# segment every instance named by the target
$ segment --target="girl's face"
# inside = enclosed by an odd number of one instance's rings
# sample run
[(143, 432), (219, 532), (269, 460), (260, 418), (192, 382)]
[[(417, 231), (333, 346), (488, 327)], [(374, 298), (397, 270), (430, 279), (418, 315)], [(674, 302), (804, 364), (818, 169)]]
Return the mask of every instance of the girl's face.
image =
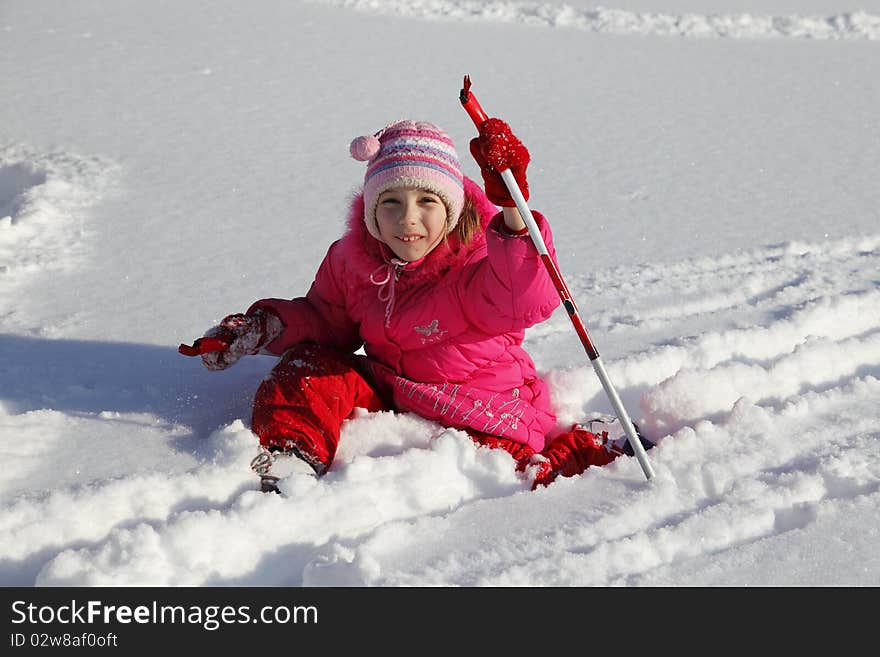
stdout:
[(439, 196), (426, 190), (410, 187), (394, 187), (384, 192), (379, 196), (376, 212), (376, 218), (381, 238), (401, 260), (412, 262), (425, 256), (443, 240), (447, 225), (447, 212), (445, 204)]

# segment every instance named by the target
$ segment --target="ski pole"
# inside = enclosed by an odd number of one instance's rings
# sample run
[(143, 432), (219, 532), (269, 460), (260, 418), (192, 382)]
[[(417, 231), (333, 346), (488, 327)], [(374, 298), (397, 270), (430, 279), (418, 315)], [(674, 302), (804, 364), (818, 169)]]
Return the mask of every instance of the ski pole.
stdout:
[(179, 353), (186, 356), (193, 357), (212, 352), (225, 351), (229, 348), (231, 342), (215, 337), (203, 337), (195, 340), (192, 345), (180, 344), (178, 348)]
[[(583, 321), (560, 272), (550, 256), (542, 235), (513, 174), (509, 169), (499, 172), (525, 223), (532, 241), (547, 270), (596, 373), (623, 427), (630, 445), (640, 464), (647, 479), (652, 479), (655, 474), (633, 424), (605, 368), (601, 358), (591, 339)], [(489, 118), (475, 97), (470, 91), (471, 83), (469, 76), (465, 74), (459, 100), (478, 129)]]

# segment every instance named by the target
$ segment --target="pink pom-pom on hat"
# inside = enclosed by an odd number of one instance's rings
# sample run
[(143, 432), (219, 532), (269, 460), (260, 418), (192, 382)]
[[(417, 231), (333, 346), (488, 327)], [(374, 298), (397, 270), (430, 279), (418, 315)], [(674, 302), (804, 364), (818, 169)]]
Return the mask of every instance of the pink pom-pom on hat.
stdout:
[(456, 150), (450, 137), (433, 123), (399, 119), (373, 135), (356, 137), (350, 144), (350, 154), (355, 160), (368, 162), (364, 180), (364, 217), (367, 229), (375, 238), (381, 240), (375, 216), (379, 196), (388, 189), (400, 186), (421, 188), (435, 193), (442, 199), (447, 210), (447, 233), (451, 232), (456, 226), (464, 204), (464, 181)]
[(380, 150), (381, 144), (378, 138), (373, 135), (356, 137), (350, 144), (350, 154), (355, 160), (362, 161), (367, 161), (373, 158)]

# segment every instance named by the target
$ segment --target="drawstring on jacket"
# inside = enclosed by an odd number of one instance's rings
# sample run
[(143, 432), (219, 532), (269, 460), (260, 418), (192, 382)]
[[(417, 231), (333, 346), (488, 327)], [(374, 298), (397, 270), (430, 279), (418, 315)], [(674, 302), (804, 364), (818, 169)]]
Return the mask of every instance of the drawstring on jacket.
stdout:
[[(389, 262), (379, 266), (370, 276), (370, 281), (375, 285), (379, 286), (378, 295), (379, 300), (386, 303), (385, 314), (385, 326), (388, 327), (393, 310), (395, 301), (395, 285), (400, 275), (401, 268), (410, 263), (393, 257)], [(386, 275), (381, 280), (377, 280), (376, 276), (384, 270)]]

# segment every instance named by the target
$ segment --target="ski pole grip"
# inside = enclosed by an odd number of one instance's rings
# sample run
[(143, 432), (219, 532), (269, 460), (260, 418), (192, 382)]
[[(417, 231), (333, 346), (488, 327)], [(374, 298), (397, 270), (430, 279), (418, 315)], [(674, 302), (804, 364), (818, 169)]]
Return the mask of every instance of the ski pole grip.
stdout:
[(469, 75), (464, 75), (463, 86), (460, 92), (460, 101), (478, 130), (482, 124), (489, 118), (475, 97), (470, 91), (471, 83)]
[(226, 351), (229, 347), (229, 343), (218, 338), (210, 337), (203, 337), (194, 341), (192, 345), (180, 344), (178, 350), (182, 355), (191, 357), (200, 356), (207, 353), (213, 352)]

